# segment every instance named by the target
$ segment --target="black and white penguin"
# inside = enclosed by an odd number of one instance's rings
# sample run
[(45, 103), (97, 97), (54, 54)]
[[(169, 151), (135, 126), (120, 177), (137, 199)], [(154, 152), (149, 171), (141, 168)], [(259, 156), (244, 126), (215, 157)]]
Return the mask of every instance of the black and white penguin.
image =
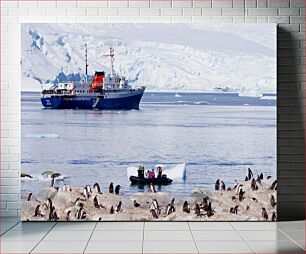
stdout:
[(151, 183), (150, 182), (149, 188), (149, 192), (153, 193), (157, 193), (156, 192), (154, 185)]
[(277, 186), (277, 180), (275, 180), (272, 184), (270, 188), (272, 190), (276, 190)]
[(257, 190), (258, 190), (258, 187), (254, 178), (253, 178), (251, 182), (251, 189), (252, 191)]
[(263, 173), (259, 173), (261, 174), (259, 176), (262, 181), (264, 178)]
[(119, 185), (118, 184), (115, 188), (115, 194), (118, 195), (119, 195), (120, 190), (121, 186)]
[(262, 209), (262, 217), (266, 220), (268, 220), (268, 215), (266, 210), (263, 206)]
[(258, 200), (254, 197), (252, 197), (252, 199), (254, 202), (258, 202)]
[(75, 206), (79, 206), (80, 202), (80, 198), (77, 198), (74, 203)]
[(267, 176), (267, 180), (271, 179), (273, 177), (271, 176)]
[(53, 214), (53, 221), (58, 221), (59, 219), (59, 218), (56, 211), (55, 212), (55, 208), (52, 212)]
[(230, 209), (230, 213), (237, 214), (238, 214), (238, 207), (240, 206), (236, 205), (235, 207), (231, 207)]
[(154, 219), (158, 219), (158, 215), (156, 211), (153, 209), (150, 210), (150, 211)]
[(85, 186), (83, 190), (83, 194), (86, 199), (89, 199), (90, 195), (90, 194), (88, 190), (87, 186)]
[(248, 168), (248, 180), (251, 180), (253, 177), (253, 173), (251, 169), (252, 168)]
[(170, 204), (170, 205), (174, 206), (175, 200), (175, 198), (173, 198)]
[(27, 200), (28, 201), (30, 201), (32, 196), (32, 193), (29, 193)]
[(118, 213), (122, 211), (121, 205), (122, 207), (122, 203), (120, 200), (119, 203), (115, 208), (115, 211)]
[(242, 190), (243, 185), (241, 184), (239, 184), (237, 190), (236, 191), (236, 195), (239, 195), (241, 188)]
[(109, 193), (113, 193), (114, 191), (113, 183), (111, 182), (109, 186)]
[(86, 185), (87, 190), (90, 195), (92, 192), (91, 186), (90, 185)]
[(98, 201), (97, 196), (95, 196), (93, 200), (93, 201), (95, 208), (101, 209), (99, 208), (101, 208)]
[(231, 191), (232, 190), (229, 186), (227, 189), (227, 191)]
[(221, 190), (225, 191), (226, 187), (224, 182), (222, 180), (221, 182)]
[(40, 205), (37, 205), (35, 209), (34, 216), (37, 217), (42, 217), (41, 210), (40, 209)]
[(234, 183), (233, 190), (235, 190), (238, 186), (238, 182), (239, 181), (235, 180), (235, 185)]
[(55, 178), (51, 178), (51, 182), (50, 187), (55, 187)]
[(259, 176), (258, 174), (256, 181), (257, 182), (260, 184), (261, 182), (260, 174)]
[(138, 204), (136, 200), (134, 200), (133, 203), (134, 203), (134, 207), (136, 207), (136, 208), (140, 206), (139, 202)]
[(68, 211), (66, 215), (66, 221), (70, 221), (70, 217), (71, 211)]
[(51, 209), (52, 209), (53, 205), (51, 198), (49, 198), (47, 199), (48, 203), (48, 208)]
[(190, 207), (188, 201), (185, 201), (183, 205), (183, 212), (190, 213)]
[(77, 213), (77, 219), (85, 219), (86, 217), (86, 213), (83, 207), (80, 207)]
[(273, 211), (271, 220), (275, 222), (277, 219), (276, 213), (277, 212)]
[(239, 195), (239, 201), (242, 201), (244, 198), (245, 190), (244, 192), (242, 188), (240, 188)]
[(245, 178), (245, 181), (248, 181), (249, 180), (247, 175)]
[(232, 200), (236, 200), (237, 199), (236, 196), (232, 196)]
[(208, 207), (208, 202), (206, 197), (204, 197), (202, 201), (201, 205), (204, 210)]
[(93, 190), (97, 193), (102, 194), (100, 187), (98, 183), (95, 183), (93, 186)]
[(215, 184), (215, 190), (219, 190), (220, 188), (220, 179), (217, 179), (216, 183)]
[(214, 215), (214, 212), (211, 205), (211, 202), (209, 202), (208, 207), (206, 213), (207, 216), (210, 217)]
[(114, 207), (112, 205), (110, 209), (110, 214), (114, 214)]
[(196, 204), (195, 210), (195, 214), (198, 216), (202, 215), (201, 214), (200, 208), (198, 204)]
[(166, 216), (171, 214), (171, 213), (175, 212), (175, 207), (173, 206), (174, 205), (168, 204), (166, 208), (166, 213), (165, 211)]
[(270, 203), (273, 208), (276, 204), (277, 204), (274, 196), (272, 194), (270, 198)]

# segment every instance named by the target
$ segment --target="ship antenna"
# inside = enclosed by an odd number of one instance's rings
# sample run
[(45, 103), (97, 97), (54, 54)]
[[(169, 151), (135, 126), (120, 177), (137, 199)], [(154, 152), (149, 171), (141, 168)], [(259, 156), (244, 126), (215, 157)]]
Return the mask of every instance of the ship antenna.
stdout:
[(87, 83), (88, 77), (88, 67), (87, 52), (87, 44), (85, 44), (85, 69), (86, 81)]

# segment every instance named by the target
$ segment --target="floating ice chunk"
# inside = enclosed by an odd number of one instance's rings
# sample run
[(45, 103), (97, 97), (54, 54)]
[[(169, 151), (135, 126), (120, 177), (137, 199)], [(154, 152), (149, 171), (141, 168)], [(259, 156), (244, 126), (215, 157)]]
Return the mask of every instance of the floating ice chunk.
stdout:
[(24, 137), (29, 138), (59, 138), (59, 135), (50, 133), (45, 133), (47, 134), (25, 134)]

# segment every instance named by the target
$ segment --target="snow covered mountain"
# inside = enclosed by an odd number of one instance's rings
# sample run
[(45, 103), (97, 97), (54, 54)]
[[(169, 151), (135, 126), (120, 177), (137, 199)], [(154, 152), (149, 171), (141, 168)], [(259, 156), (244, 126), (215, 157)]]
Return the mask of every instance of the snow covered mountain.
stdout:
[(144, 24), (23, 24), (21, 31), (22, 35), (21, 60), (22, 90), (40, 90), (42, 85), (67, 80), (80, 80), (85, 71), (85, 59), (84, 55), (85, 43), (88, 44), (89, 73), (93, 75), (96, 70), (109, 71), (109, 58), (103, 56), (109, 51), (110, 43), (115, 50), (115, 69), (120, 75), (124, 75), (135, 85), (147, 85), (147, 91), (185, 91), (223, 91), (238, 92), (243, 95), (257, 96), (265, 92), (276, 92), (276, 28), (274, 24)]

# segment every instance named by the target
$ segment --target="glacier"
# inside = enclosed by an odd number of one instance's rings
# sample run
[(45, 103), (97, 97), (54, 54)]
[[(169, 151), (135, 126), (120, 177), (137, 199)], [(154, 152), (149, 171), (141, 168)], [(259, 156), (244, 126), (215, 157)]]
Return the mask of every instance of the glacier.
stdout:
[(119, 73), (128, 78), (133, 85), (138, 86), (146, 85), (148, 91), (171, 91), (175, 92), (194, 91), (216, 91), (237, 92), (241, 95), (254, 96), (259, 96), (266, 92), (276, 93), (276, 24), (128, 24), (32, 24), (21, 24), (21, 86), (23, 91), (39, 91), (44, 87), (58, 82), (70, 80), (79, 80), (84, 77), (85, 69), (84, 43), (88, 43), (88, 50), (89, 74), (94, 74), (94, 71), (102, 70), (109, 71), (109, 59), (104, 56), (109, 50), (110, 44), (115, 50), (115, 70)]

